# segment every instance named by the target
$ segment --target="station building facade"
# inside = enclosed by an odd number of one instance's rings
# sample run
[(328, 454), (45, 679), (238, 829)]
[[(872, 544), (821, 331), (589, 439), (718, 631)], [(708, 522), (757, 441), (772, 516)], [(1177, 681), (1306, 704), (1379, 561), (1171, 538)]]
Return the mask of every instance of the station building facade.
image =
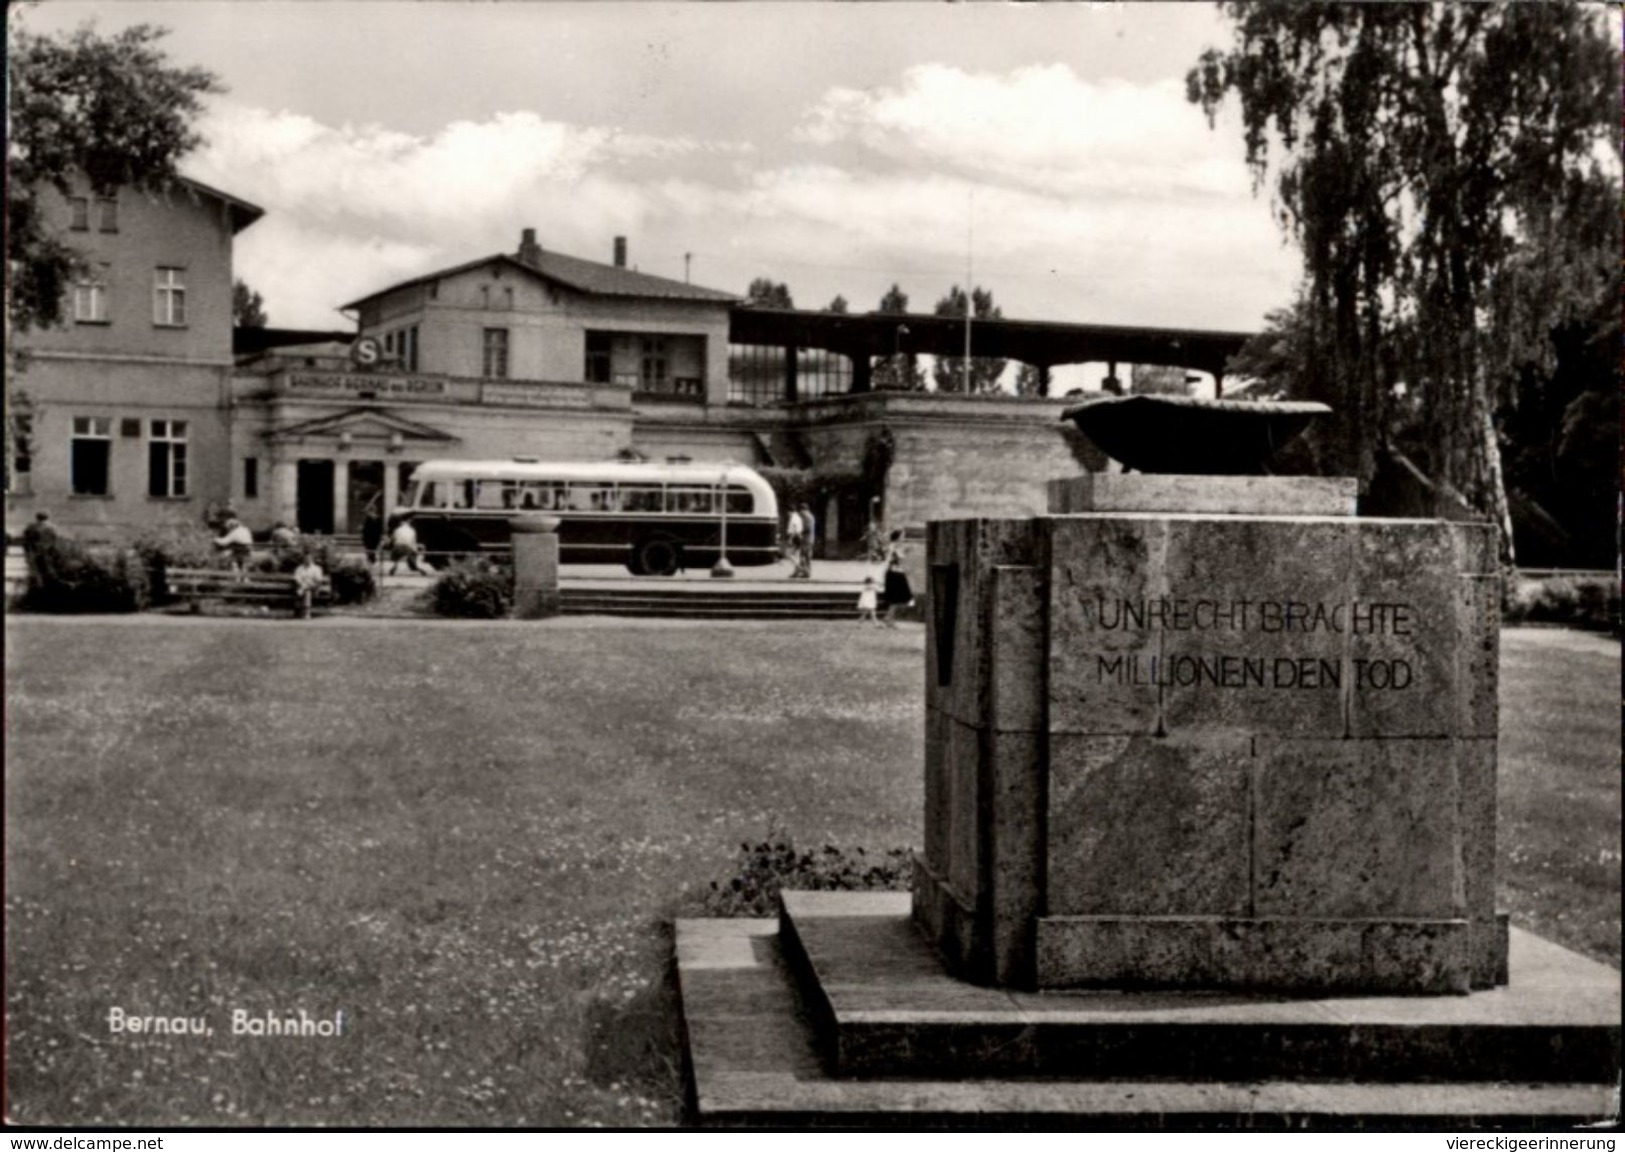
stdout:
[[(19, 380), (33, 408), (24, 464), (8, 493), (7, 527), (15, 533), (39, 507), (87, 537), (114, 538), (171, 521), (198, 522), (227, 503), (259, 532), (280, 519), (311, 533), (356, 533), (370, 503), (393, 504), (424, 459), (525, 457), (585, 461), (630, 457), (737, 462), (773, 472), (813, 501), (832, 553), (854, 548), (870, 518), (892, 526), (963, 515), (1018, 516), (1043, 512), (1047, 481), (1105, 467), (1105, 458), (1060, 418), (1065, 399), (877, 390), (870, 373), (912, 328), (920, 352), (962, 347), (952, 320), (785, 312), (767, 316), (733, 294), (643, 273), (628, 265), (626, 243), (617, 237), (602, 263), (544, 249), (528, 228), (515, 249), (393, 284), (343, 306), (355, 320), (354, 333), (239, 333), (233, 355), (231, 243), (262, 211), (225, 193), (185, 180), (166, 198), (119, 191), (110, 229), (90, 192), (62, 204), (64, 231), (90, 255), (98, 274), (75, 288), (69, 324), (29, 336), (30, 367)], [(986, 331), (1051, 363), (1093, 356), (1067, 325)], [(1122, 348), (1146, 348), (1143, 333), (1114, 336)]]
[(91, 538), (115, 538), (133, 528), (197, 516), (202, 500), (224, 497), (230, 486), (230, 403), (235, 367), (232, 340), (232, 239), (264, 214), (257, 206), (192, 180), (178, 179), (162, 190), (95, 189), (78, 177), (64, 196), (49, 195), (63, 238), (85, 256), (87, 269), (69, 289), (62, 326), (29, 331), (8, 361), (9, 450), (7, 528), (13, 532), (37, 510), (48, 510), (56, 521)]
[[(729, 461), (802, 475), (834, 552), (856, 544), (870, 518), (907, 525), (946, 515), (1041, 512), (1046, 481), (1104, 461), (1058, 418), (1063, 402), (1004, 397), (849, 391), (852, 370), (819, 350), (736, 345), (730, 339), (741, 300), (735, 295), (629, 269), (625, 240), (616, 238), (609, 262), (596, 262), (542, 249), (528, 228), (516, 248), (387, 287), (345, 306), (358, 320), (355, 344), (275, 348), (243, 361), (234, 380), (233, 457), (241, 463), (234, 503), (254, 523), (284, 519), (306, 531), (353, 533), (373, 500), (393, 505), (419, 461), (438, 458), (600, 460), (628, 457)], [(781, 377), (762, 388), (762, 364)], [(781, 376), (796, 377), (802, 390), (786, 392)]]

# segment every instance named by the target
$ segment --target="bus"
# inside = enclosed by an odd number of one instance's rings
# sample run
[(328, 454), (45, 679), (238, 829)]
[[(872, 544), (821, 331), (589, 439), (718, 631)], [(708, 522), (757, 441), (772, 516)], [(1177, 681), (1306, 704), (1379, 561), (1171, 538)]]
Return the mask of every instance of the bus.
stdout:
[(543, 462), (523, 458), (510, 460), (444, 460), (423, 462), (413, 471), (407, 501), (420, 545), (432, 556), (459, 556), (508, 551), (511, 547), (510, 519), (526, 513), (558, 518), (561, 563), (622, 563), (636, 575), (670, 575), (686, 567), (711, 567), (722, 553), (724, 530), (728, 562), (740, 566), (762, 566), (779, 560), (777, 502), (770, 484), (748, 467), (729, 463)]

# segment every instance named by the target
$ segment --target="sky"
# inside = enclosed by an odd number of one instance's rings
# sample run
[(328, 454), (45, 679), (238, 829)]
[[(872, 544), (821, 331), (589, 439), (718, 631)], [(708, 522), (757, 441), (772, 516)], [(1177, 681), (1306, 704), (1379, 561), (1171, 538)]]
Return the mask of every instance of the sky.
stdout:
[(798, 308), (824, 308), (838, 295), (865, 312), (895, 283), (921, 313), (966, 278), (990, 290), (1007, 318), (1252, 331), (1294, 295), (1300, 260), (1274, 218), (1267, 186), (1255, 192), (1233, 106), (1213, 126), (1184, 96), (1184, 76), (1204, 48), (1228, 44), (1228, 26), (1212, 4), (468, 3), (322, 0), (152, 3), (44, 0), (12, 11), (33, 32), (68, 30), (92, 19), (103, 33), (144, 21), (167, 26), (170, 59), (216, 72), (228, 91), (207, 101), (202, 146), (182, 163), (183, 172), (265, 208), (266, 215), (236, 238), (236, 273), (264, 296), (273, 326), (351, 328), (339, 306), (397, 281), (517, 247), (521, 228), (533, 226), (543, 247), (607, 263), (619, 235), (639, 270), (741, 294), (758, 275), (787, 283)]

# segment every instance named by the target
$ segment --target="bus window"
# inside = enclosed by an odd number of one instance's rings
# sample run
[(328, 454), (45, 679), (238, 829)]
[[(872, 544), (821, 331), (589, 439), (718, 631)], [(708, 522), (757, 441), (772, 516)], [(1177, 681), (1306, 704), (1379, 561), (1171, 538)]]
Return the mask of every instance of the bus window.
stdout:
[(484, 480), (473, 483), (476, 489), (475, 507), (484, 510), (499, 510), (512, 508), (512, 488), (509, 483), (498, 480)]
[(561, 486), (557, 491), (559, 510), (566, 510), (588, 512), (596, 510), (595, 498), (602, 490), (602, 486), (592, 483), (573, 483), (566, 488)]
[(730, 486), (727, 490), (726, 510), (730, 514), (750, 514), (754, 508), (750, 492), (743, 488)]
[(413, 506), (420, 508), (430, 508), (438, 506), (439, 496), (439, 485), (434, 481), (419, 483), (415, 488)]
[(663, 510), (662, 489), (659, 485), (634, 485), (622, 484), (619, 491), (621, 512), (658, 513)]
[(475, 482), (471, 480), (465, 480), (459, 483), (451, 483), (447, 485), (449, 498), (444, 506), (455, 509), (467, 509), (473, 507)]
[(673, 488), (669, 494), (668, 504), (672, 511), (688, 514), (706, 514), (712, 512), (713, 494), (709, 488)]
[(523, 511), (536, 511), (544, 508), (544, 490), (543, 486), (534, 482), (525, 482), (518, 485), (518, 508)]

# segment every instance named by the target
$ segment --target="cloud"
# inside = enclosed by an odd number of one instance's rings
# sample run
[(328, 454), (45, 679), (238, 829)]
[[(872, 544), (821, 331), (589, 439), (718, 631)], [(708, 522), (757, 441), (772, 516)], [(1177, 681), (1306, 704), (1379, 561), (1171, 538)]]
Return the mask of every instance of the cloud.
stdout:
[(1106, 189), (1144, 193), (1186, 192), (1231, 195), (1248, 191), (1246, 171), (1235, 163), (1237, 134), (1224, 125), (1210, 131), (1201, 112), (1185, 100), (1182, 84), (1171, 79), (1141, 85), (1118, 80), (1084, 82), (1063, 64), (1022, 67), (1005, 74), (974, 73), (937, 63), (908, 68), (897, 86), (863, 90), (832, 88), (806, 115), (796, 135), (808, 145), (827, 146), (852, 142), (901, 166), (949, 168), (988, 180), (1071, 191)]
[(332, 327), (338, 305), (396, 281), (516, 246), (520, 227), (535, 226), (545, 247), (607, 261), (613, 235), (631, 237), (634, 264), (657, 274), (680, 277), (692, 252), (698, 284), (739, 291), (757, 274), (789, 281), (799, 302), (813, 307), (840, 293), (862, 309), (898, 280), (923, 310), (964, 275), (967, 240), (974, 240), (975, 280), (993, 287), (1007, 315), (1063, 320), (1248, 328), (1289, 295), (1295, 269), (1263, 201), (1252, 197), (1236, 129), (1211, 130), (1173, 84), (1084, 83), (1064, 66), (1029, 67), (994, 76), (928, 64), (906, 71), (894, 85), (868, 90), (830, 88), (810, 106), (794, 139), (718, 143), (687, 135), (656, 137), (548, 120), (531, 111), (507, 111), (414, 135), (378, 125), (326, 124), (301, 114), (216, 102), (202, 125), (207, 142), (188, 165), (189, 173), (265, 207), (268, 215), (237, 238), (237, 272), (262, 294), (277, 326)]

